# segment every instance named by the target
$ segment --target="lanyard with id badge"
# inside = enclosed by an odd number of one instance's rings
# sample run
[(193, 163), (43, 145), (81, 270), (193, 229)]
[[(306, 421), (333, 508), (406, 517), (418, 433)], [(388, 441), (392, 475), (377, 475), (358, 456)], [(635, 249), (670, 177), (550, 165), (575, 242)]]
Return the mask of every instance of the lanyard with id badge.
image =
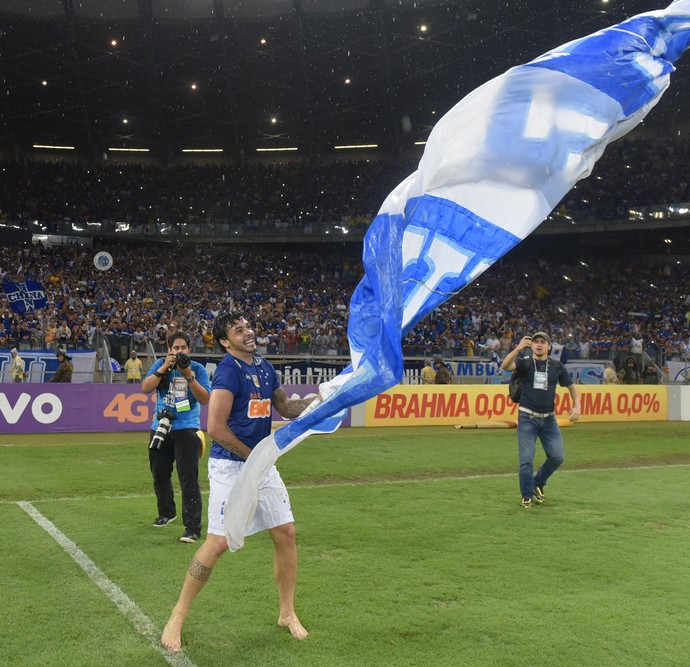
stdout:
[[(188, 398), (188, 384), (185, 378), (180, 376), (173, 378), (171, 383), (170, 390), (172, 397), (173, 404), (177, 412), (183, 412), (191, 410), (190, 402)], [(167, 397), (170, 398), (170, 392)]]
[(534, 375), (533, 388), (539, 390), (548, 390), (548, 372), (549, 360), (547, 356), (546, 363), (546, 367), (544, 371), (538, 371), (537, 368), (536, 361), (533, 356), (533, 360), (535, 369)]

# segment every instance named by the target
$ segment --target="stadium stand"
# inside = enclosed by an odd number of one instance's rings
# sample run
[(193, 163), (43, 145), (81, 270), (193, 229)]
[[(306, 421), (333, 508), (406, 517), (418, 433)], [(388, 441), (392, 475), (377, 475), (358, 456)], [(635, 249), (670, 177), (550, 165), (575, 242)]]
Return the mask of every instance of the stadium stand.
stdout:
[[(207, 333), (213, 316), (221, 309), (239, 307), (252, 315), (263, 352), (270, 355), (312, 354), (346, 356), (347, 299), (362, 274), (358, 244), (287, 250), (271, 246), (228, 246), (151, 243), (135, 245), (95, 239), (94, 245), (7, 245), (0, 247), (0, 275), (7, 281), (35, 280), (45, 286), (49, 306), (35, 314), (12, 314), (5, 295), (0, 296), (0, 348), (66, 345), (67, 349), (92, 348), (100, 335), (111, 341), (116, 359), (124, 361), (132, 348), (142, 350), (149, 340), (160, 352), (165, 331), (175, 327), (191, 332), (198, 352), (215, 348)], [(409, 332), (403, 342), (405, 356), (463, 356), (503, 354), (524, 332), (547, 328), (570, 357), (610, 359), (630, 350), (631, 337), (643, 338), (647, 353), (661, 366), (667, 359), (681, 359), (685, 353), (690, 329), (689, 267), (664, 257), (582, 255), (568, 261), (526, 243), (523, 254), (511, 254)], [(91, 260), (98, 250), (108, 250), (115, 263), (109, 271), (98, 271)]]
[[(96, 166), (64, 161), (0, 162), (2, 177), (0, 183), (1, 221), (35, 233), (77, 233), (95, 229), (100, 233), (113, 233), (118, 229), (143, 233), (180, 233), (182, 225), (197, 224), (212, 236), (220, 225), (232, 225), (244, 232), (256, 232), (261, 224), (272, 223), (271, 231), (304, 232), (306, 227), (331, 224), (362, 233), (391, 189), (416, 168), (414, 159), (394, 161), (380, 160), (339, 161), (323, 164), (296, 162), (251, 165), (241, 168), (226, 164), (182, 164), (168, 168), (150, 165), (100, 163)], [(689, 201), (688, 181), (682, 176), (690, 171), (690, 155), (687, 144), (639, 139), (612, 143), (589, 178), (582, 180), (562, 201), (551, 218), (553, 224), (567, 220), (578, 222), (636, 219), (645, 207), (677, 205)]]

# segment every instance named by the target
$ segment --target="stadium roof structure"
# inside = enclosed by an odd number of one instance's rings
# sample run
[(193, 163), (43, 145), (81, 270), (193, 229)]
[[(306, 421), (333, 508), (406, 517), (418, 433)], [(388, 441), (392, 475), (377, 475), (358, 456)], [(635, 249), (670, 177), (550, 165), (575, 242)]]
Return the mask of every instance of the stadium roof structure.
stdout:
[[(290, 149), (306, 156), (319, 156), (339, 146), (376, 146), (385, 151), (400, 152), (425, 140), (437, 119), (465, 95), (485, 81), (560, 44), (639, 13), (667, 5), (655, 0), (256, 0), (4, 0), (0, 6), (0, 74), (4, 87), (0, 100), (0, 148), (20, 152), (37, 145), (73, 146), (77, 152), (94, 158), (112, 149), (141, 149), (167, 160), (184, 150), (220, 150), (236, 160), (260, 150)], [(688, 76), (680, 73), (663, 102), (667, 113), (652, 112), (649, 122), (677, 122), (681, 97), (690, 101)]]

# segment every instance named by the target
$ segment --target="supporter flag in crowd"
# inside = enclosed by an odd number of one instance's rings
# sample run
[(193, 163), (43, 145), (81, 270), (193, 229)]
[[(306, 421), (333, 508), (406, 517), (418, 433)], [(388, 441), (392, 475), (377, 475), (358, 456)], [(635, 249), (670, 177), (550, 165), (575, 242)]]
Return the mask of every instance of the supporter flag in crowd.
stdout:
[(13, 312), (22, 314), (35, 311), (45, 307), (47, 303), (46, 295), (40, 282), (28, 281), (22, 282), (15, 282), (3, 281), (2, 285), (7, 297), (10, 307)]
[(225, 511), (226, 534), (231, 550), (242, 547), (244, 528), (253, 514), (260, 475), (282, 454), (311, 433), (336, 428), (338, 412), (370, 398), (398, 383), (403, 373), (401, 339), (411, 327), (477, 277), (540, 224), (578, 180), (588, 176), (607, 144), (625, 134), (644, 118), (668, 86), (674, 63), (687, 48), (690, 37), (690, 0), (678, 0), (665, 9), (638, 15), (620, 24), (564, 45), (524, 65), (516, 67), (472, 92), (441, 119), (431, 133), (417, 170), (390, 193), (366, 235), (363, 253), (365, 275), (351, 298), (348, 332), (353, 365), (320, 390), (327, 400), (261, 442), (249, 457)]

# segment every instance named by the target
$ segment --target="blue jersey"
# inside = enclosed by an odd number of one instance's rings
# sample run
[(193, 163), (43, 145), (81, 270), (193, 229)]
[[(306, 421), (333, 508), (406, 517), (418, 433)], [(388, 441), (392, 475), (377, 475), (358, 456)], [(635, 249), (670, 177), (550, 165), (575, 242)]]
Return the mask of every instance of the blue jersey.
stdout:
[[(259, 356), (255, 356), (253, 364), (248, 364), (227, 353), (214, 372), (212, 389), (224, 389), (230, 391), (234, 396), (233, 404), (227, 424), (231, 431), (246, 445), (252, 449), (262, 440), (271, 433), (272, 423), (272, 395), (281, 385), (277, 374), (271, 363)], [(214, 441), (209, 457), (244, 461), (244, 459), (232, 453)]]
[[(189, 402), (189, 410), (182, 409), (178, 410), (177, 403), (173, 390), (175, 378), (184, 378), (178, 371), (172, 370), (167, 375), (168, 381), (162, 380), (156, 390), (156, 406), (151, 429), (156, 430), (158, 423), (157, 412), (164, 409), (173, 413), (175, 417), (172, 421), (172, 430), (177, 430), (191, 428), (200, 429), (201, 425), (200, 421), (201, 405), (192, 393), (191, 389), (187, 385), (187, 398)], [(203, 365), (197, 362), (191, 361), (191, 368), (197, 380), (206, 390), (210, 392), (211, 386), (208, 373)], [(157, 359), (152, 365), (145, 377), (149, 376), (160, 369), (165, 359)]]

